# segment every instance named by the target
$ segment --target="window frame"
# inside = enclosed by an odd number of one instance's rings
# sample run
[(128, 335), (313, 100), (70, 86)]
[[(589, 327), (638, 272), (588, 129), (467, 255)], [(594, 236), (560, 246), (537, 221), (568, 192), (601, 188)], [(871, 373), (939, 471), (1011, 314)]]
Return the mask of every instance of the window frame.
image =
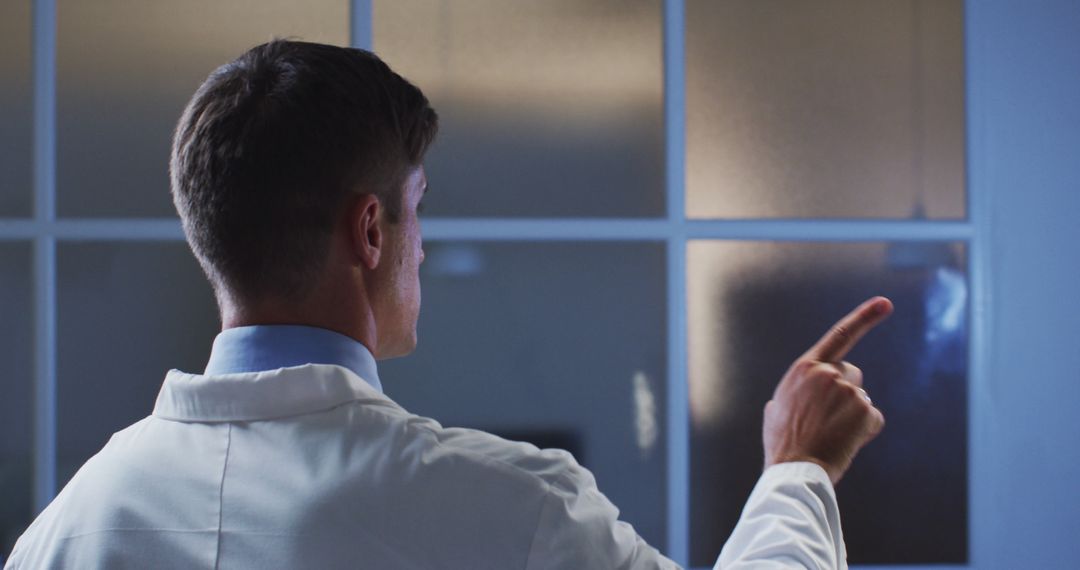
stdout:
[[(967, 34), (973, 17), (965, 1), (965, 135), (967, 219), (957, 221), (792, 219), (704, 220), (687, 218), (685, 211), (686, 114), (685, 69), (685, 0), (663, 0), (663, 26), (666, 216), (646, 219), (603, 219), (437, 218), (423, 220), (425, 238), (434, 241), (563, 241), (664, 242), (667, 256), (667, 364), (666, 371), (667, 555), (684, 566), (689, 559), (689, 415), (686, 296), (686, 248), (689, 240), (815, 241), (819, 242), (950, 241), (963, 243), (967, 249), (970, 292), (970, 322), (968, 391), (970, 455), (979, 453), (977, 434), (986, 417), (978, 398), (986, 379), (991, 317), (987, 308), (991, 292), (989, 238), (989, 206), (986, 199), (975, 192), (972, 180), (986, 171), (987, 165), (971, 164), (972, 148), (984, 124), (976, 94), (980, 80), (969, 63), (978, 44)], [(33, 509), (39, 513), (56, 495), (57, 397), (57, 243), (85, 241), (183, 241), (184, 237), (178, 218), (58, 219), (56, 213), (56, 0), (32, 0), (33, 134), (33, 217), (0, 219), (0, 241), (33, 243), (34, 325), (34, 361)], [(350, 5), (350, 42), (354, 47), (373, 47), (373, 0), (348, 0)], [(980, 498), (972, 492), (971, 478), (979, 476), (970, 458), (969, 507), (973, 512)], [(977, 554), (969, 549), (969, 563), (958, 567), (970, 567)], [(899, 570), (927, 566), (894, 566)], [(973, 543), (969, 521), (969, 547)]]

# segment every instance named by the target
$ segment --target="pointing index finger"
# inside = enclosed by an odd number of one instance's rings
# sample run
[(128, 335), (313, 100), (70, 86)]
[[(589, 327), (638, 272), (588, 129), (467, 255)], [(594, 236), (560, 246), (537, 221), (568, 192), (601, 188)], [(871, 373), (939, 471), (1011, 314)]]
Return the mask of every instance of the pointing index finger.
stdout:
[(866, 333), (890, 315), (893, 309), (891, 301), (884, 297), (875, 297), (865, 302), (839, 321), (803, 356), (813, 361), (840, 363), (844, 358)]

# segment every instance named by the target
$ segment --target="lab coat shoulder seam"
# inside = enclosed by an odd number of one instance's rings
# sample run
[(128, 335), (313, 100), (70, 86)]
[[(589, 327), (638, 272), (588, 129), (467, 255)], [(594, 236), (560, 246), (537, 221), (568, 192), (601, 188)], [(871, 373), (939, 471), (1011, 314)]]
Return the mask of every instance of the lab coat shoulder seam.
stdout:
[[(497, 457), (475, 450), (446, 443), (440, 439), (438, 431), (426, 425), (414, 426), (425, 431), (433, 438), (435, 445), (443, 449), (447, 449), (459, 454), (475, 458), (484, 462), (496, 465), (523, 476), (534, 482), (539, 482), (538, 486), (545, 495), (545, 500), (555, 486), (549, 478), (521, 466)], [(564, 479), (565, 475), (565, 469), (561, 469), (557, 472), (550, 479), (558, 479), (560, 483), (566, 484), (570, 481)], [(499, 437), (482, 431), (480, 433), (494, 437)]]
[[(381, 406), (367, 408), (405, 424), (405, 429), (412, 431), (422, 431), (429, 435), (436, 446), (450, 451), (482, 461), (487, 464), (497, 465), (516, 474), (527, 478), (535, 483), (539, 483), (538, 487), (545, 495), (550, 493), (554, 486), (549, 478), (506, 460), (469, 448), (446, 443), (440, 438), (440, 431), (423, 423), (410, 422), (409, 419), (418, 419), (438, 423), (436, 420), (413, 414), (391, 401)], [(560, 486), (570, 483), (563, 467), (550, 478), (557, 479)], [(498, 439), (494, 434), (466, 428), (459, 428), (467, 431), (481, 434)], [(362, 401), (350, 402), (356, 405)]]

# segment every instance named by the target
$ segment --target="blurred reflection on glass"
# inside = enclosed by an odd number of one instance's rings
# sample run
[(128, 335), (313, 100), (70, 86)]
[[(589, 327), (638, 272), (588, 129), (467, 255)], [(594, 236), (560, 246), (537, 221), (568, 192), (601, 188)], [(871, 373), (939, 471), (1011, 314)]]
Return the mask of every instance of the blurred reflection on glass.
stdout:
[(61, 216), (175, 216), (169, 192), (167, 169), (172, 132), (184, 105), (208, 73), (253, 46), (279, 36), (343, 45), (348, 45), (348, 2), (341, 0), (316, 0), (300, 3), (287, 0), (186, 0), (182, 2), (159, 0), (57, 0), (57, 43), (58, 205)]
[(623, 217), (664, 215), (664, 167), (662, 7), (660, 0), (597, 0), (549, 2), (374, 0), (374, 48), (392, 67), (423, 88), (441, 117), (441, 136), (428, 156), (427, 166), (432, 188), (427, 211), (436, 216)]
[(32, 80), (31, 39), (31, 4), (29, 0), (3, 0), (0, 4), (0, 75), (3, 79), (3, 87), (0, 91), (0, 217), (26, 217), (32, 213)]
[(3, 340), (0, 344), (0, 362), (4, 362), (3, 395), (0, 399), (0, 416), (4, 428), (0, 432), (0, 561), (10, 552), (16, 540), (32, 519), (32, 492), (33, 454), (32, 450), (34, 397), (33, 358), (33, 335), (32, 249), (28, 243), (0, 243), (0, 312)]
[(666, 508), (665, 381), (666, 354), (665, 249), (662, 244), (508, 243), (428, 242), (426, 260), (421, 269), (424, 296), (420, 319), (418, 348), (412, 356), (380, 363), (380, 374), (387, 394), (412, 412), (438, 419), (443, 425), (477, 428), (542, 446), (569, 449), (581, 463), (593, 471), (601, 488), (647, 541), (662, 549), (665, 543)]
[(917, 218), (920, 205), (929, 219), (966, 217), (964, 170), (964, 52), (962, 0), (686, 0), (687, 109), (687, 216), (697, 218), (809, 217), (816, 218)]
[(200, 373), (203, 369), (214, 337), (219, 329), (219, 320), (211, 289), (191, 253), (183, 243), (63, 243), (58, 250), (58, 484), (63, 486), (83, 463), (106, 443), (113, 433), (150, 414), (166, 372), (172, 368)]
[(761, 412), (786, 368), (840, 317), (866, 298), (882, 293), (895, 302), (895, 314), (860, 343), (847, 359), (864, 370), (867, 390), (886, 417), (886, 429), (861, 454), (837, 490), (849, 556), (852, 564), (955, 563), (967, 561), (967, 288), (965, 251), (960, 243), (791, 243), (692, 241), (688, 247), (688, 297), (691, 427), (691, 564), (710, 565), (737, 520), (740, 509), (761, 470)]

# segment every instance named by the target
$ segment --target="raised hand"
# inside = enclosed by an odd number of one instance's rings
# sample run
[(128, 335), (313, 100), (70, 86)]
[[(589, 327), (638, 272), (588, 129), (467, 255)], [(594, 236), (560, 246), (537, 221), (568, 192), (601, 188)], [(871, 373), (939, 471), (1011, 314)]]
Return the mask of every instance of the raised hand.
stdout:
[(876, 297), (865, 302), (838, 322), (812, 347), (794, 362), (778, 385), (771, 400), (766, 404), (763, 434), (766, 468), (777, 463), (796, 461), (809, 461), (822, 465), (835, 485), (841, 479), (859, 450), (879, 433), (884, 425), (884, 416), (872, 403), (862, 385), (862, 371), (843, 359), (865, 334), (891, 314), (893, 306), (885, 297)]

